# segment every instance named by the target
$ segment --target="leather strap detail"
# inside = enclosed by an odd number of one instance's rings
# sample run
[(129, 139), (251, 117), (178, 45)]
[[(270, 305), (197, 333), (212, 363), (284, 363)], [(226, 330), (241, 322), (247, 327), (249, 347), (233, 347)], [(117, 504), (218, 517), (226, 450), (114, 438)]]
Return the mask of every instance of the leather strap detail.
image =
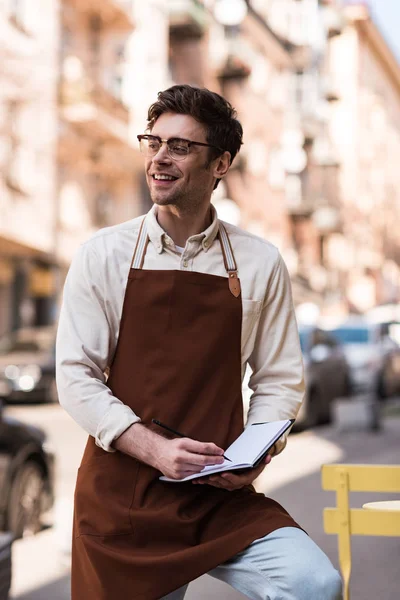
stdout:
[(241, 293), (241, 288), (240, 281), (238, 277), (237, 271), (230, 271), (228, 274), (229, 284), (229, 288), (231, 292), (235, 297), (239, 297)]
[(237, 266), (232, 247), (226, 230), (223, 224), (219, 221), (219, 237), (225, 268), (228, 273), (228, 278), (229, 288), (231, 292), (235, 297), (239, 297), (241, 293), (241, 288), (240, 281), (238, 277), (238, 273)]

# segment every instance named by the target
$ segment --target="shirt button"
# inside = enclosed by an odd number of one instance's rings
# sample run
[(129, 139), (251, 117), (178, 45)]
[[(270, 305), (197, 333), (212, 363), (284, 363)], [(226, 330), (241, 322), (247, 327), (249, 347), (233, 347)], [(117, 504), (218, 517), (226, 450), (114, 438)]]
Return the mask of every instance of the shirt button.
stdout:
[(186, 269), (188, 266), (188, 262), (186, 260), (183, 262), (183, 265)]
[(204, 247), (207, 248), (208, 248), (209, 244), (206, 240), (204, 243)]

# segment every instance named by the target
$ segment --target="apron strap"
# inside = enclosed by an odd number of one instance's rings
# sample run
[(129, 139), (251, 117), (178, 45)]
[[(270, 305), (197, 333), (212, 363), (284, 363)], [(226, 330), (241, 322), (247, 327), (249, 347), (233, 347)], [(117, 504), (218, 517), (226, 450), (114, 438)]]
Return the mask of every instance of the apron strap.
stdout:
[(146, 216), (142, 221), (139, 232), (135, 248), (130, 268), (138, 269), (142, 269), (144, 262), (145, 255), (149, 239), (147, 232), (147, 227), (145, 222), (146, 220)]
[[(236, 297), (240, 296), (241, 290), (240, 281), (238, 277), (238, 271), (236, 262), (227, 232), (223, 224), (219, 221), (219, 238), (225, 267), (228, 274), (229, 286), (231, 293)], [(146, 216), (142, 221), (139, 232), (132, 260), (130, 268), (137, 269), (142, 269), (149, 240), (146, 223)]]
[(219, 223), (219, 238), (225, 266), (226, 270), (228, 273), (229, 287), (232, 294), (236, 297), (240, 296), (241, 290), (240, 281), (238, 277), (238, 271), (236, 262), (230, 240), (225, 227), (220, 220)]

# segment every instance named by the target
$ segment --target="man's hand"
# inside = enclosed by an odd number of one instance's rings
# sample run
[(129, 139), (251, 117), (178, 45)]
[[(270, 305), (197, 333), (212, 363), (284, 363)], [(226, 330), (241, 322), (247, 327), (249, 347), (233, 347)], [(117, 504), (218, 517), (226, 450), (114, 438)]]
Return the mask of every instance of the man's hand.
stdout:
[(193, 440), (189, 438), (169, 439), (164, 439), (165, 444), (161, 448), (161, 452), (154, 457), (156, 461), (154, 465), (159, 470), (168, 477), (175, 479), (180, 479), (201, 472), (206, 465), (218, 465), (224, 463), (223, 450), (213, 443), (204, 443)]
[(239, 489), (251, 484), (261, 473), (264, 470), (265, 466), (271, 462), (271, 455), (267, 455), (265, 459), (258, 467), (247, 470), (242, 473), (235, 473), (235, 471), (220, 473), (192, 480), (192, 484), (206, 484), (231, 491)]
[(201, 442), (186, 438), (168, 439), (157, 434), (140, 423), (134, 423), (114, 441), (113, 446), (118, 450), (136, 458), (160, 471), (166, 476), (173, 479), (178, 479), (201, 472), (205, 465), (218, 465), (223, 463), (223, 449), (211, 442)]

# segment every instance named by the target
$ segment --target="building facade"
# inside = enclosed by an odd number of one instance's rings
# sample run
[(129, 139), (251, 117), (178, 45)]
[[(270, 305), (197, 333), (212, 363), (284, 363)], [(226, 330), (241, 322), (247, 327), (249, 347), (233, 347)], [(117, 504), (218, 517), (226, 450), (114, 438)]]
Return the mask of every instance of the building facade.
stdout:
[(339, 99), (335, 106), (330, 123), (330, 131), (340, 162), (340, 195), (343, 207), (344, 221), (343, 234), (331, 240), (331, 246), (327, 248), (327, 258), (331, 267), (346, 279), (346, 289), (349, 302), (356, 310), (363, 311), (379, 303), (400, 301), (400, 243), (396, 225), (400, 222), (400, 200), (399, 177), (396, 158), (400, 150), (400, 67), (379, 30), (373, 21), (365, 5), (352, 5), (345, 8), (346, 26), (342, 34), (333, 41), (330, 58), (330, 71), (339, 92)]
[(59, 128), (58, 151), (58, 232), (57, 257), (62, 264), (68, 265), (78, 245), (97, 229), (130, 218), (137, 202), (137, 173), (141, 160), (130, 131), (131, 112), (126, 87), (126, 75), (130, 68), (129, 44), (135, 27), (132, 0), (106, 0), (95, 2), (88, 0), (63, 0), (60, 5)]
[(364, 6), (346, 6), (335, 0), (40, 0), (36, 2), (3, 0), (0, 11), (0, 333), (24, 325), (48, 324), (55, 321), (65, 274), (78, 245), (98, 229), (143, 214), (151, 206), (135, 135), (145, 131), (148, 106), (156, 99), (157, 92), (177, 82), (205, 86), (226, 96), (236, 108), (244, 128), (244, 145), (229, 174), (215, 191), (213, 200), (221, 217), (271, 241), (280, 248), (291, 274), (296, 305), (310, 300), (326, 310), (365, 310), (375, 303), (399, 300), (400, 254), (394, 223), (399, 220), (400, 202), (396, 157), (400, 148), (400, 68)]
[(47, 323), (50, 318), (56, 292), (55, 283), (56, 206), (54, 201), (56, 194), (57, 108), (58, 50), (58, 6), (51, 0), (40, 0), (39, 4), (11, 1), (1, 3), (0, 8), (0, 252), (0, 333), (24, 324)]
[(38, 3), (8, 0), (0, 5), (0, 333), (23, 326), (51, 324), (56, 320), (62, 287), (68, 267), (79, 244), (99, 228), (129, 219), (147, 210), (148, 206), (143, 177), (143, 161), (136, 142), (136, 134), (145, 131), (147, 105), (155, 99), (157, 91), (166, 85), (168, 69), (168, 15), (163, 1), (135, 2), (130, 0), (42, 0)]

